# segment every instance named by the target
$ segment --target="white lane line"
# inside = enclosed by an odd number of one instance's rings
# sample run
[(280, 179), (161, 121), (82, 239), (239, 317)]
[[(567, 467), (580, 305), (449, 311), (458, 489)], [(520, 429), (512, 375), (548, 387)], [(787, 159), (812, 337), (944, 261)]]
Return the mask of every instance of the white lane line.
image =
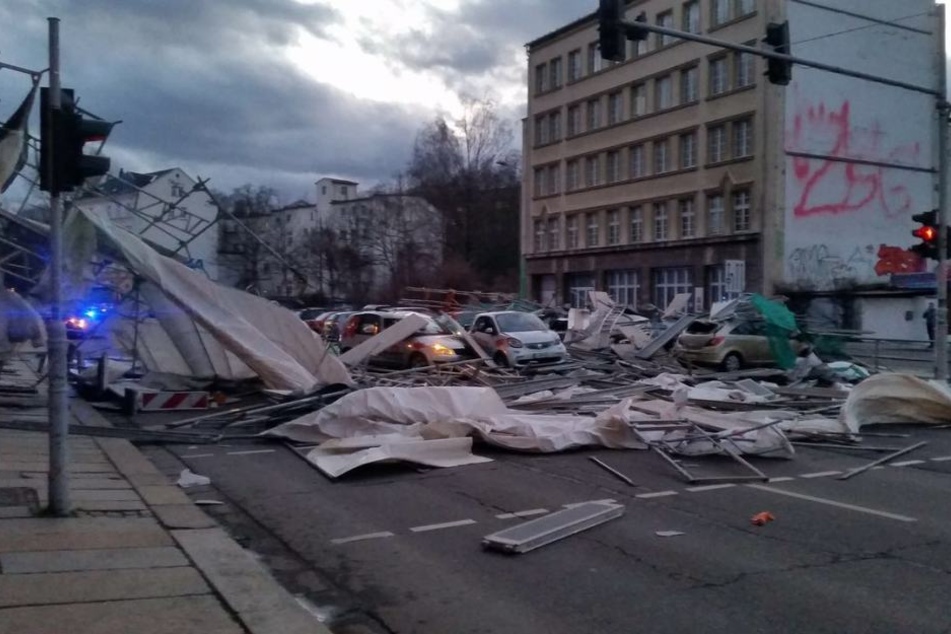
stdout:
[(469, 519), (462, 520), (414, 527), (408, 529), (412, 532), (424, 532), (469, 525), (478, 523), (475, 520)]
[(803, 474), (799, 475), (799, 478), (808, 479), (815, 478), (830, 477), (828, 476), (838, 475), (843, 472), (837, 470), (835, 471), (828, 471), (811, 473), (807, 474)]
[(527, 517), (549, 513), (548, 509), (541, 508), (537, 509), (534, 509), (496, 515), (496, 519), (509, 519)]
[(944, 462), (951, 461), (951, 456), (946, 456), (942, 457), (939, 457), (931, 458), (931, 461), (936, 462)]
[(762, 491), (832, 506), (848, 510), (864, 513), (898, 521), (907, 522), (917, 522), (915, 518), (860, 506), (839, 502), (832, 500), (783, 490), (763, 485), (748, 484), (747, 487)]
[(226, 455), (235, 455), (233, 456), (242, 455), (248, 455), (259, 454), (272, 453), (277, 450), (271, 449), (265, 449), (263, 450), (251, 450), (239, 451), (227, 452)]
[(888, 463), (893, 467), (902, 467), (921, 464), (925, 464), (926, 460), (916, 459), (914, 460), (910, 460), (898, 462)]
[(777, 483), (784, 482), (793, 481), (796, 479), (793, 477), (786, 476), (784, 477), (775, 477), (768, 480), (769, 483)]
[(209, 453), (203, 454), (190, 454), (180, 455), (179, 458), (183, 459), (198, 458), (202, 458), (213, 457), (217, 454)]
[(685, 488), (686, 491), (693, 492), (702, 492), (722, 489), (731, 488), (735, 487), (737, 485), (733, 483), (724, 483), (722, 484), (717, 484), (700, 486), (690, 487)]
[(569, 509), (578, 507), (579, 506), (587, 504), (596, 503), (615, 504), (617, 500), (612, 498), (608, 499), (590, 500), (582, 502), (566, 504), (563, 505), (563, 508)]
[(359, 535), (343, 538), (332, 539), (330, 543), (337, 544), (344, 544), (352, 542), (374, 539), (390, 537), (394, 536), (394, 533), (386, 531), (385, 532), (381, 532)]
[(678, 491), (667, 490), (669, 491), (662, 491), (649, 493), (639, 494), (635, 496), (636, 498), (645, 499), (664, 497), (678, 495)]

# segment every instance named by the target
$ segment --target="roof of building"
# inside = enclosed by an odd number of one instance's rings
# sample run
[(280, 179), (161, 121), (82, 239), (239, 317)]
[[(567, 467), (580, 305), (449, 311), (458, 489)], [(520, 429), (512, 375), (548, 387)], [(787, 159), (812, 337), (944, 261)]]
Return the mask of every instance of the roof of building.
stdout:
[(302, 199), (296, 201), (287, 205), (276, 210), (274, 210), (278, 212), (283, 211), (290, 211), (300, 209), (314, 208), (315, 204)]
[(352, 185), (356, 186), (360, 183), (353, 181), (344, 179), (340, 179), (331, 177), (327, 177), (318, 180), (317, 183), (327, 180), (333, 183), (338, 184)]
[(559, 28), (531, 41), (526, 44), (526, 48), (531, 49), (543, 44), (545, 44), (577, 28), (585, 25), (589, 22), (594, 21), (597, 17), (597, 11), (587, 14)]

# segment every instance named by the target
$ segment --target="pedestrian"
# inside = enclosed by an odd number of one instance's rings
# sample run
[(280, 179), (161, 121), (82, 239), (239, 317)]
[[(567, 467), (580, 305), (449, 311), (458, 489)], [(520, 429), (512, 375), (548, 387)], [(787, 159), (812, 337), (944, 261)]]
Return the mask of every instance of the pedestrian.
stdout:
[(929, 340), (929, 348), (934, 348), (935, 336), (936, 310), (933, 302), (929, 302), (929, 304), (923, 315)]

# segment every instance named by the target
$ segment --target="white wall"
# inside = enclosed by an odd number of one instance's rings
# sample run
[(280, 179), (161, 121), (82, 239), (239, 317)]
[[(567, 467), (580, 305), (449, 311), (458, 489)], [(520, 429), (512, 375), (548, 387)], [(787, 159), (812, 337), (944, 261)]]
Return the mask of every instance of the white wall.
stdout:
[[(929, 301), (927, 297), (913, 297), (884, 298), (877, 297), (873, 298), (861, 298), (855, 303), (860, 315), (861, 330), (872, 333), (862, 336), (872, 338), (914, 340), (927, 341), (927, 332), (923, 315)], [(907, 319), (909, 311), (911, 319)]]
[[(914, 243), (912, 215), (935, 207), (934, 191), (935, 177), (924, 170), (934, 167), (933, 143), (935, 120), (935, 97), (796, 66), (792, 83), (786, 88), (785, 121), (786, 181), (783, 253), (785, 285), (804, 290), (823, 290), (850, 285), (888, 281), (888, 274), (924, 270), (924, 263), (906, 249)], [(787, 4), (793, 55), (921, 86), (937, 88), (938, 74), (935, 62), (935, 36), (878, 24), (790, 0)], [(822, 0), (835, 8), (885, 20), (925, 13), (919, 17), (900, 20), (903, 26), (933, 32), (932, 0)], [(887, 165), (861, 164), (859, 160)]]

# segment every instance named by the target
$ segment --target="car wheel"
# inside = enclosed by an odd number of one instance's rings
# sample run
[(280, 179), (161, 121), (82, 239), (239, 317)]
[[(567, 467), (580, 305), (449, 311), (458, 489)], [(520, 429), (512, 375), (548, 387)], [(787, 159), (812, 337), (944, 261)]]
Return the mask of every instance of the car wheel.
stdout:
[(509, 367), (509, 362), (508, 358), (503, 352), (499, 351), (494, 355), (493, 360), (499, 367)]
[(735, 372), (743, 368), (743, 359), (737, 352), (730, 352), (724, 359), (721, 364), (722, 369), (727, 372)]
[(429, 361), (423, 354), (419, 353), (414, 353), (410, 358), (410, 368), (421, 368), (429, 366)]

